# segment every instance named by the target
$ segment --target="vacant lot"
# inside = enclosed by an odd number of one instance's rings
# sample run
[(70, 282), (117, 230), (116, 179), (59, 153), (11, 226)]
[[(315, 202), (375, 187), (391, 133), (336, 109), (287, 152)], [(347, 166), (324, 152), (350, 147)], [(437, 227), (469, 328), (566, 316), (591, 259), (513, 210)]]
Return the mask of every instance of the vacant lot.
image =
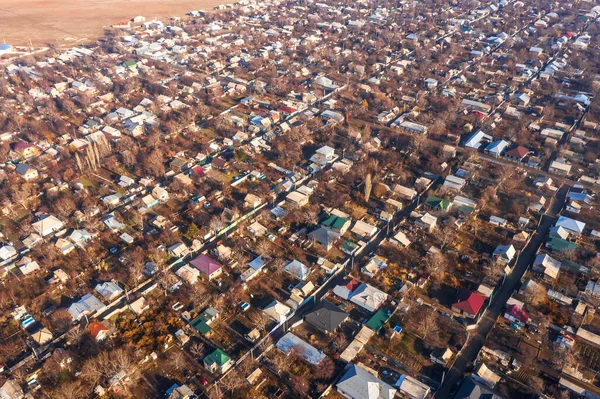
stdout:
[(140, 14), (149, 19), (183, 15), (191, 10), (210, 9), (217, 5), (231, 2), (231, 0), (111, 0), (1, 0), (0, 5), (0, 42), (6, 42), (15, 45), (28, 45), (30, 40), (34, 46), (42, 46), (49, 43), (68, 44), (94, 39), (103, 33), (104, 28), (122, 21), (126, 21)]

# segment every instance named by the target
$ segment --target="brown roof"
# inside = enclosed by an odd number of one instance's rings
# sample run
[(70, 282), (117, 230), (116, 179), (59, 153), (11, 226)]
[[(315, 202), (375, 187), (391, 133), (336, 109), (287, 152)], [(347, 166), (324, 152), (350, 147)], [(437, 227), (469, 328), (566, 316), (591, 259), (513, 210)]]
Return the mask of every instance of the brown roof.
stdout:
[(102, 322), (96, 321), (94, 321), (89, 324), (88, 329), (91, 337), (95, 339), (101, 331), (108, 331), (109, 329)]
[(522, 146), (517, 146), (517, 147), (510, 150), (506, 152), (506, 156), (509, 156), (517, 158), (521, 158), (525, 156), (529, 153), (528, 149)]

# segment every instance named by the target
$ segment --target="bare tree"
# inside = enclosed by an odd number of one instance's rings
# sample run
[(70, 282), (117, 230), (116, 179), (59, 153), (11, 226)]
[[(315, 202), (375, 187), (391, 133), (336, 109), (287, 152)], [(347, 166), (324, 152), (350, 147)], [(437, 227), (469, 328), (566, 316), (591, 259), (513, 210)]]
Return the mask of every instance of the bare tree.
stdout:
[(237, 389), (244, 385), (245, 381), (244, 377), (236, 370), (232, 370), (218, 382), (228, 391), (232, 393)]
[(501, 167), (500, 167), (498, 171), (498, 175), (496, 187), (495, 185), (494, 190), (498, 190), (503, 184), (512, 177), (515, 171), (515, 169), (513, 166), (505, 165)]
[(271, 256), (273, 252), (273, 245), (270, 241), (266, 239), (262, 239), (257, 243), (255, 247), (255, 251), (261, 258), (265, 259)]
[(436, 280), (441, 280), (445, 274), (449, 264), (446, 255), (440, 252), (438, 253), (428, 254), (425, 259), (426, 265), (426, 271)]
[(371, 173), (367, 174), (364, 184), (364, 190), (365, 202), (369, 202), (370, 197), (372, 189), (372, 188)]
[(534, 306), (541, 304), (545, 300), (547, 296), (544, 287), (540, 285), (535, 283), (531, 283), (526, 287), (524, 294)]
[(183, 352), (179, 350), (171, 350), (170, 354), (169, 355), (169, 362), (173, 369), (177, 370), (181, 370), (186, 363), (186, 358)]
[(204, 353), (204, 345), (202, 342), (198, 341), (194, 341), (189, 347), (189, 352), (197, 358), (201, 357)]
[(62, 384), (56, 389), (52, 393), (51, 397), (58, 399), (80, 399), (86, 397), (87, 395), (83, 390), (79, 382), (75, 381)]
[(417, 325), (417, 331), (421, 336), (424, 341), (430, 336), (439, 332), (439, 326), (437, 320), (437, 314), (434, 310), (430, 309), (422, 312), (420, 312), (420, 316), (419, 321)]

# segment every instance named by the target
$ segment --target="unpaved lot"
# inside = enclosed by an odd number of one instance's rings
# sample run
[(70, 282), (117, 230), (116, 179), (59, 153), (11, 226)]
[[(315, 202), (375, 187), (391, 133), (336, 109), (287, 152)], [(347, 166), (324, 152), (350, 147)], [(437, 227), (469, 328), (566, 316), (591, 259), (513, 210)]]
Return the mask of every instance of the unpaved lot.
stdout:
[(104, 28), (122, 21), (126, 21), (138, 15), (142, 15), (148, 19), (176, 16), (181, 16), (190, 11), (201, 9), (208, 10), (217, 5), (231, 2), (231, 0), (200, 0), (196, 1), (184, 0), (30, 0), (0, 0), (0, 42), (6, 42), (15, 45), (28, 45), (30, 40), (34, 46), (43, 46), (49, 43), (68, 45), (80, 41), (93, 40), (104, 33)]

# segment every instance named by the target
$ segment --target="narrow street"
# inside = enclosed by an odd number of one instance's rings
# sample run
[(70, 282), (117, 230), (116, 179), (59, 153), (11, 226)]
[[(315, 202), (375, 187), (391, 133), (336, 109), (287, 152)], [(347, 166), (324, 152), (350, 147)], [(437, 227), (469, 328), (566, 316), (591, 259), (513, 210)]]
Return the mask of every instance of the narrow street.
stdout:
[(521, 283), (521, 279), (534, 259), (539, 249), (542, 245), (550, 229), (557, 219), (556, 215), (560, 212), (565, 203), (569, 187), (563, 185), (556, 194), (556, 199), (552, 208), (549, 213), (542, 215), (542, 219), (536, 231), (528, 244), (522, 251), (518, 260), (511, 273), (506, 279), (496, 296), (479, 321), (475, 330), (471, 331), (467, 342), (457, 357), (452, 367), (447, 373), (442, 385), (435, 395), (436, 398), (449, 398), (451, 394), (475, 360), (483, 346), (488, 335), (505, 306), (508, 300)]

